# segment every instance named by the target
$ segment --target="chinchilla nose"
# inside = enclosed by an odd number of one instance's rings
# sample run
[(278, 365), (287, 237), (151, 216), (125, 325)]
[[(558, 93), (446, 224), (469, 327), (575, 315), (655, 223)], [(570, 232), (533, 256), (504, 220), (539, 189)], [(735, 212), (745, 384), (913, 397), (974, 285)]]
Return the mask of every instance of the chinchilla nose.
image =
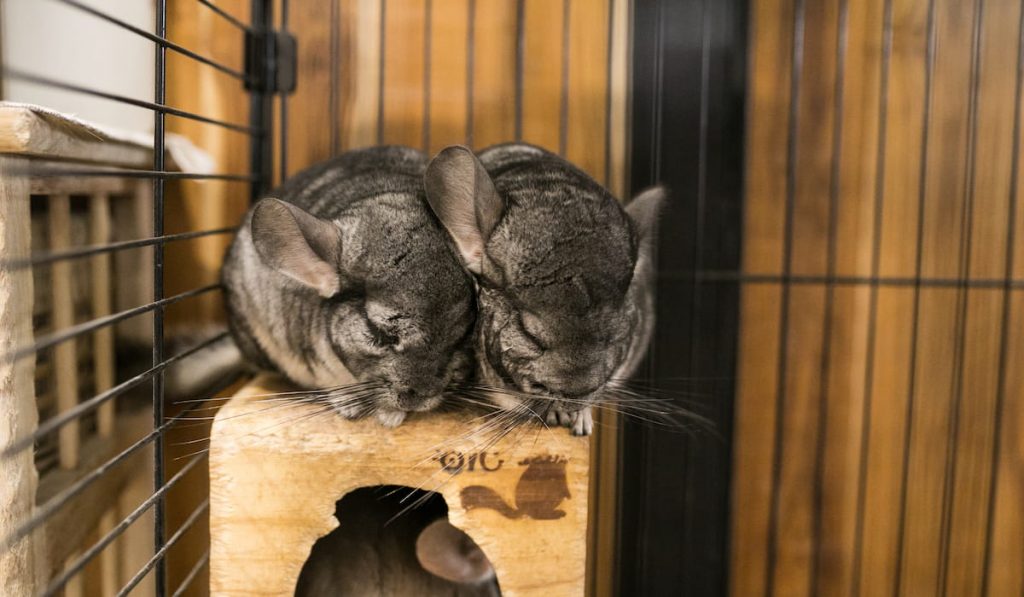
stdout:
[(441, 394), (441, 387), (432, 383), (422, 383), (424, 384), (407, 385), (403, 385), (395, 387), (395, 395), (397, 404), (401, 408), (411, 410), (419, 410)]
[(414, 408), (419, 405), (423, 398), (423, 395), (414, 388), (403, 388), (396, 390), (396, 397), (399, 407), (404, 408)]

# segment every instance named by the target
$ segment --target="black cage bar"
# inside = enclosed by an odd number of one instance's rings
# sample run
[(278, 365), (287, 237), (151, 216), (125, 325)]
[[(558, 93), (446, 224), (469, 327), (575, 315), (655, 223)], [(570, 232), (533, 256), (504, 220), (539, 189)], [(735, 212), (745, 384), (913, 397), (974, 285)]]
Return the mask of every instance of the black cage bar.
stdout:
[[(206, 459), (206, 450), (195, 453), (179, 471), (167, 479), (164, 444), (167, 431), (185, 421), (202, 405), (203, 397), (170, 418), (165, 416), (164, 374), (167, 368), (225, 337), (222, 333), (171, 357), (165, 352), (164, 311), (168, 305), (220, 290), (218, 283), (165, 297), (164, 289), (164, 244), (234, 233), (235, 227), (164, 234), (166, 180), (214, 180), (250, 184), (252, 198), (264, 193), (272, 180), (273, 97), (287, 93), (294, 84), (279, 88), (278, 65), (294, 58), (294, 43), (273, 24), (273, 0), (253, 0), (248, 25), (210, 0), (194, 0), (238, 31), (237, 42), (247, 59), (244, 73), (167, 39), (167, 0), (155, 0), (155, 20), (152, 32), (138, 27), (112, 14), (75, 0), (50, 0), (104, 22), (119, 30), (115, 35), (131, 35), (154, 43), (153, 98), (137, 98), (31, 73), (5, 63), (2, 70), (4, 78), (152, 111), (153, 117), (152, 168), (93, 167), (62, 163), (33, 164), (28, 170), (11, 175), (51, 178), (151, 179), (153, 202), (151, 237), (77, 247), (0, 260), (0, 268), (7, 271), (44, 267), (89, 257), (145, 248), (152, 250), (152, 302), (40, 336), (32, 345), (19, 347), (0, 358), (9, 364), (78, 337), (145, 314), (152, 314), (152, 351), (149, 368), (44, 421), (30, 436), (15, 438), (0, 455), (1, 464), (130, 390), (149, 387), (152, 430), (36, 507), (33, 515), (0, 539), (0, 551), (9, 550), (35, 531), (71, 501), (146, 447), (153, 446), (152, 494), (92, 545), (83, 545), (79, 555), (42, 589), (41, 595), (59, 595), (70, 581), (101, 554), (116, 538), (148, 512), (153, 511), (153, 553), (147, 563), (133, 574), (117, 595), (126, 595), (148, 575), (153, 575), (157, 595), (183, 595), (209, 561), (209, 550), (197, 556), (179, 587), (168, 587), (166, 560), (169, 550), (208, 512), (209, 500), (202, 501), (170, 535), (166, 526), (165, 501), (169, 491)], [(216, 126), (250, 137), (250, 171), (242, 173), (195, 173), (168, 170), (166, 160), (166, 117), (181, 118)], [(247, 125), (183, 110), (166, 103), (169, 51), (232, 78), (247, 89), (251, 100)], [(286, 119), (281, 120), (281, 166), (285, 166)], [(287, 26), (287, 1), (282, 6), (281, 27)], [(217, 387), (208, 396), (224, 388)]]

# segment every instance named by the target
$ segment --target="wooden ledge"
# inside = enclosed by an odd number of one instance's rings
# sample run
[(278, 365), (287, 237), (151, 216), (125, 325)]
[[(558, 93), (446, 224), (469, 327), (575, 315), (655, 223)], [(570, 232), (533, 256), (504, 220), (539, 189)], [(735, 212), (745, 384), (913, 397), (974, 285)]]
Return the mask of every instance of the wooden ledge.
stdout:
[[(151, 135), (143, 133), (134, 133), (108, 130), (71, 116), (46, 108), (32, 105), (0, 102), (0, 153), (38, 159), (68, 161), (141, 169), (150, 169), (153, 163), (153, 150)], [(168, 151), (165, 169), (171, 171), (179, 170), (172, 151)], [(174, 136), (169, 134), (168, 144)]]
[(349, 421), (332, 414), (317, 416), (317, 407), (266, 401), (265, 395), (290, 389), (268, 377), (258, 377), (221, 408), (213, 424), (210, 453), (211, 497), (211, 591), (213, 595), (292, 595), (302, 567), (315, 541), (336, 527), (335, 502), (356, 488), (383, 485), (400, 485), (438, 491), (448, 503), (450, 521), (470, 535), (483, 548), (494, 565), (503, 595), (583, 595), (585, 583), (590, 440), (571, 436), (563, 429), (546, 430), (527, 427), (483, 450), (484, 439), (469, 437), (481, 424), (473, 413), (434, 413), (411, 417), (397, 429), (383, 429), (375, 420)]

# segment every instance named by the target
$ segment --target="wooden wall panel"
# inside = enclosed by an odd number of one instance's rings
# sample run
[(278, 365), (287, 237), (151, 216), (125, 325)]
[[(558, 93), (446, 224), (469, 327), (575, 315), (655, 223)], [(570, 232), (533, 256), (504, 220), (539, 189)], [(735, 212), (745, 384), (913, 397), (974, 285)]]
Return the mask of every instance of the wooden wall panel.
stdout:
[[(744, 440), (736, 443), (733, 466), (736, 471), (732, 489), (732, 536), (743, 540), (733, 542), (731, 557), (731, 586), (734, 595), (753, 595), (763, 591), (767, 583), (766, 545), (769, 539), (770, 504), (772, 491), (772, 461), (774, 454), (776, 415), (775, 408), (763, 408), (771, 402), (757, 399), (768, 388), (775, 388), (778, 382), (778, 354), (772, 350), (763, 350), (767, 346), (779, 346), (779, 309), (781, 293), (779, 288), (766, 285), (751, 285), (742, 297), (743, 333), (740, 338), (735, 436)], [(760, 352), (765, 358), (754, 357)]]
[(601, 181), (616, 179), (617, 189), (624, 188), (625, 138), (627, 27), (613, 27), (628, 20), (628, 4), (623, 0), (543, 2), (539, 0), (316, 0), (293, 3), (289, 27), (299, 39), (299, 86), (289, 101), (288, 164), (291, 173), (343, 150), (383, 143), (405, 144), (435, 153), (449, 144), (464, 143), (478, 149), (519, 138), (563, 154)]
[(567, 70), (566, 126), (564, 134), (565, 156), (599, 181), (605, 181), (605, 161), (608, 80), (608, 3), (565, 0), (570, 3), (567, 29), (568, 59), (565, 66)]
[[(248, 125), (248, 99), (240, 81), (169, 51), (167, 55), (167, 104), (201, 115), (244, 125)], [(236, 226), (249, 204), (249, 184), (242, 182), (212, 181), (185, 181), (168, 183), (165, 208), (165, 230), (166, 234)], [(195, 2), (169, 2), (168, 7), (168, 29), (171, 40), (237, 70), (243, 70), (243, 33), (207, 8)], [(169, 244), (165, 247), (165, 294), (172, 295), (218, 281), (222, 259), (232, 235), (220, 235)], [(167, 132), (183, 135), (211, 155), (217, 173), (247, 174), (249, 170), (249, 137), (244, 134), (181, 118), (167, 117)], [(209, 545), (208, 527), (203, 519), (184, 535), (167, 555), (168, 586), (172, 592), (179, 587)], [(207, 475), (194, 470), (168, 495), (166, 511), (167, 537), (176, 531), (196, 505), (208, 495)], [(133, 524), (121, 541), (120, 587), (132, 577), (152, 556), (152, 513)], [(183, 326), (220, 320), (223, 316), (221, 293), (211, 293), (176, 304), (167, 310), (167, 332), (172, 335)], [(206, 435), (187, 424), (172, 427), (166, 436), (165, 470), (168, 478), (186, 462), (178, 458), (183, 453), (193, 453), (202, 448), (201, 443), (190, 443)], [(115, 517), (119, 522), (151, 494), (152, 486), (148, 464), (133, 480), (128, 491), (123, 495)], [(247, 23), (250, 18), (248, 0), (218, 0), (217, 6)], [(208, 595), (208, 584), (205, 568), (201, 568), (186, 595)], [(155, 594), (152, 574), (132, 594)], [(305, 127), (303, 134), (315, 152), (316, 127)], [(294, 100), (308, 112), (314, 112), (307, 95)], [(293, 14), (293, 23), (301, 23), (306, 16), (298, 9)], [(291, 3), (297, 8), (314, 3), (304, 1)], [(176, 407), (168, 406), (168, 415), (174, 415)]]
[(524, 5), (522, 118), (522, 140), (555, 151), (564, 151), (562, 136), (563, 107), (568, 99), (565, 95), (568, 72), (564, 70), (568, 60), (568, 47), (563, 31), (565, 24), (565, 12), (571, 1), (554, 2), (547, 0), (525, 0)]
[(450, 145), (465, 142), (467, 129), (466, 115), (468, 107), (469, 57), (468, 51), (470, 16), (469, 8), (471, 0), (447, 0), (431, 3), (430, 24), (430, 58), (428, 137), (427, 150), (433, 154)]
[(425, 71), (428, 58), (425, 53), (426, 0), (390, 0), (385, 5), (385, 25), (383, 31), (383, 81), (381, 90), (383, 109), (383, 142), (387, 144), (399, 144), (417, 147), (424, 147), (427, 114), (425, 110)]
[[(1008, 0), (978, 2), (893, 0), (806, 2), (795, 0), (755, 0), (752, 5), (751, 51), (741, 344), (733, 491), (732, 590), (734, 595), (1004, 595), (1022, 591), (1022, 417), (1020, 295), (1003, 287), (1020, 284), (1024, 217), (1015, 205), (1020, 186), (1018, 60), (1022, 18), (1020, 3)], [(795, 95), (791, 97), (794, 56), (801, 57)]]
[[(340, 129), (335, 132), (341, 137), (342, 149), (351, 149), (376, 145), (381, 132), (380, 126), (381, 54), (382, 50), (381, 41), (382, 4), (377, 0), (341, 0), (340, 46), (339, 69), (343, 63), (349, 66), (339, 74), (341, 89), (337, 97), (341, 123), (323, 123), (325, 130)], [(293, 130), (289, 132), (289, 140), (300, 143)], [(300, 167), (306, 166), (309, 162), (303, 162)]]
[(779, 271), (783, 253), (781, 242), (785, 218), (787, 151), (787, 130), (789, 125), (790, 79), (792, 75), (793, 0), (762, 0), (751, 4), (752, 22), (757, 24), (756, 34), (749, 40), (750, 70), (748, 87), (750, 111), (756, 107), (757, 117), (750, 117), (747, 125), (748, 147), (759, 147), (758, 151), (747, 150), (745, 171), (747, 194), (744, 212), (744, 238), (743, 269), (751, 273), (767, 273)]
[[(214, 69), (172, 52), (167, 52), (167, 104), (184, 110), (233, 123), (248, 125), (248, 99), (240, 81)], [(169, 234), (234, 226), (248, 207), (249, 185), (243, 182), (217, 181), (181, 181), (168, 184), (164, 231)], [(243, 34), (209, 9), (195, 3), (170, 3), (168, 10), (168, 31), (173, 41), (237, 70), (243, 70)], [(165, 293), (169, 295), (217, 282), (223, 255), (231, 239), (230, 235), (217, 235), (166, 246)], [(183, 135), (213, 158), (215, 171), (219, 173), (246, 174), (249, 169), (249, 138), (246, 134), (182, 118), (166, 117), (167, 132)], [(221, 319), (223, 315), (220, 294), (208, 293), (168, 310), (168, 326)], [(248, 20), (248, 1), (230, 0), (217, 5), (244, 20)]]
[(335, 97), (336, 75), (332, 75), (332, 48), (334, 43), (331, 19), (333, 15), (332, 4), (337, 0), (305, 0), (290, 3), (289, 29), (301, 33), (302, 43), (298, 44), (298, 70), (303, 73), (302, 82), (288, 99), (289, 110), (287, 147), (289, 172), (293, 173), (313, 163), (329, 158), (336, 149), (336, 141), (330, 124), (330, 116), (334, 113), (330, 101)]
[(497, 143), (515, 139), (516, 99), (516, 80), (518, 31), (516, 2), (508, 0), (475, 0), (475, 11), (471, 79), (472, 111), (468, 121), (467, 137), (473, 148), (482, 148)]

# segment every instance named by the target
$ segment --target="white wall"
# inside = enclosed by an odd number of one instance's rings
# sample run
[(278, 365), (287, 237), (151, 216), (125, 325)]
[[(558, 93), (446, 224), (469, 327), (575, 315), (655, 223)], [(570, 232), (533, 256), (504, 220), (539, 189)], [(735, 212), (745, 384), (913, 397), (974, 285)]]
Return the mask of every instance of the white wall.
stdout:
[[(51, 0), (0, 0), (4, 4), (1, 35), (3, 60), (8, 67), (83, 86), (147, 101), (154, 99), (153, 81), (155, 44), (130, 32), (78, 10)], [(123, 129), (148, 132), (153, 128), (153, 115), (151, 111), (106, 100), (8, 79), (4, 83), (4, 99), (39, 104), (98, 123)], [(152, 0), (85, 0), (86, 4), (150, 32), (154, 25), (154, 6)]]

